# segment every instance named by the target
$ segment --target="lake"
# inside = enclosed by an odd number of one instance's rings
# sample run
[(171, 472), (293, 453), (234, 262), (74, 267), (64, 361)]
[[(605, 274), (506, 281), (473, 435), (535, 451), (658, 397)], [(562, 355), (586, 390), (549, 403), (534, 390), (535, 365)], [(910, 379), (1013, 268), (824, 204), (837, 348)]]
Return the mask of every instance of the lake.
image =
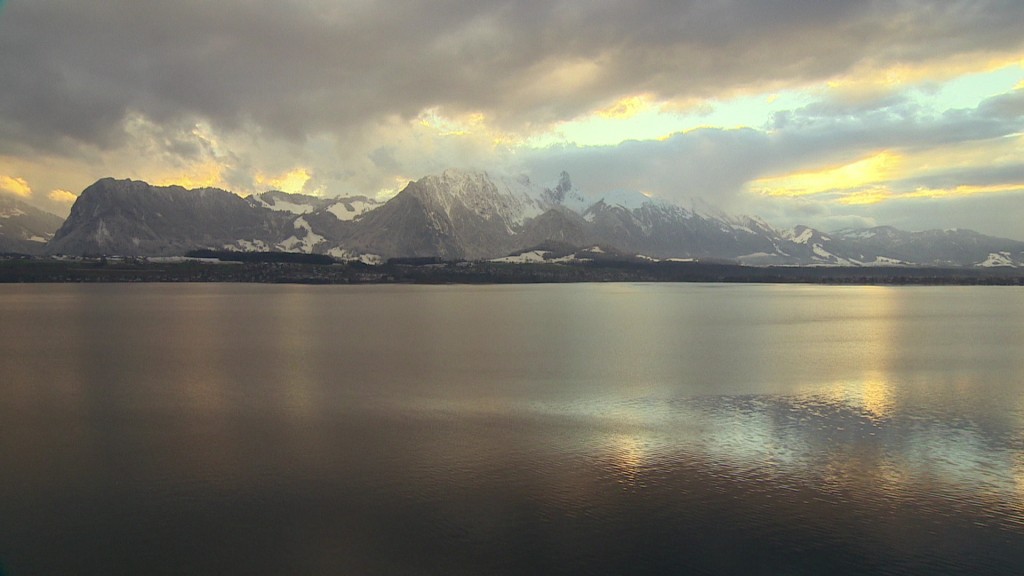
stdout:
[(0, 574), (21, 575), (426, 574), (1018, 574), (1024, 564), (1024, 289), (1011, 287), (857, 287), (684, 284), (594, 284), (503, 286), (309, 286), (218, 284), (0, 285)]

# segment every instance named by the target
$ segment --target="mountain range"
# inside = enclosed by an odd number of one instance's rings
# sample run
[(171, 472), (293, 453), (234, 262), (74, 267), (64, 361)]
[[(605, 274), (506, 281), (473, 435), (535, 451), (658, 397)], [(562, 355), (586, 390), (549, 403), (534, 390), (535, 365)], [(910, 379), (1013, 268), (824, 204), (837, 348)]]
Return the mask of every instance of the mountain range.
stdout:
[[(589, 248), (652, 259), (726, 260), (751, 265), (906, 266), (1024, 266), (1024, 242), (987, 236), (968, 230), (903, 231), (887, 226), (824, 232), (803, 226), (780, 231), (757, 217), (727, 215), (705, 205), (682, 206), (629, 191), (617, 191), (591, 198), (575, 187), (568, 173), (547, 184), (536, 184), (528, 178), (493, 175), (482, 171), (449, 170), (410, 183), (386, 203), (360, 195), (333, 199), (271, 190), (244, 198), (216, 187), (189, 190), (176, 186), (159, 187), (132, 180), (101, 179), (82, 191), (65, 222), (48, 237), (45, 227), (19, 233), (35, 240), (33, 253), (78, 255), (173, 256), (200, 248), (221, 250), (302, 252), (370, 262), (397, 257), (432, 257), (450, 260), (504, 259), (511, 262), (555, 257), (557, 250), (539, 248), (546, 246)], [(4, 237), (23, 207), (8, 209), (0, 205)]]
[(0, 253), (18, 253), (34, 255), (42, 254), (47, 243), (62, 224), (63, 220), (57, 216), (41, 210), (32, 206), (12, 195), (0, 193)]

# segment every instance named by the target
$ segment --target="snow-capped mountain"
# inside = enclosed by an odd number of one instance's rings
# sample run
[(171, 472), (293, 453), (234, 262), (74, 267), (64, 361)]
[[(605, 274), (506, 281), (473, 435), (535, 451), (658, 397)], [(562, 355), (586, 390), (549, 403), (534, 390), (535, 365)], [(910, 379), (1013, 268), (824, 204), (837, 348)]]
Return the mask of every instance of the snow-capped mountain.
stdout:
[(339, 220), (345, 221), (352, 220), (364, 213), (380, 206), (382, 203), (374, 199), (363, 196), (356, 196), (332, 198), (325, 198), (303, 194), (289, 193), (274, 190), (252, 195), (246, 199), (252, 206), (266, 208), (275, 211), (302, 215), (327, 211)]
[[(413, 182), (382, 206), (366, 213), (349, 227), (323, 221), (334, 228), (332, 236), (338, 238), (347, 250), (354, 253), (373, 253), (384, 257), (407, 256), (434, 256), (453, 259), (481, 259), (503, 254), (542, 234), (537, 231), (562, 211), (573, 213), (572, 208), (579, 209), (584, 203), (582, 194), (574, 187), (566, 173), (551, 187), (534, 185), (528, 178), (491, 175), (486, 172), (447, 170), (441, 174), (428, 176)], [(548, 227), (554, 235), (565, 226), (560, 224)]]
[(866, 264), (877, 262), (897, 264), (907, 262), (939, 266), (973, 265), (977, 266), (1024, 265), (1021, 251), (1022, 243), (983, 235), (971, 230), (956, 229), (909, 232), (885, 226), (865, 229), (847, 229), (838, 231), (834, 234), (837, 252), (856, 262)]
[(0, 193), (0, 253), (41, 254), (45, 245), (52, 237), (63, 221), (57, 216), (38, 209), (9, 194)]
[(744, 256), (773, 250), (774, 232), (737, 225), (726, 219), (704, 214), (670, 203), (649, 198), (639, 193), (618, 191), (597, 200), (585, 213), (584, 217), (591, 225), (591, 243), (614, 246), (621, 250), (661, 258), (717, 258), (738, 259)]
[(756, 217), (726, 215), (705, 204), (688, 208), (623, 189), (594, 197), (576, 188), (566, 172), (548, 185), (534, 184), (529, 178), (501, 176), (479, 171), (450, 170), (412, 182), (386, 203), (364, 197), (326, 198), (272, 191), (244, 198), (219, 189), (185, 190), (179, 187), (155, 187), (142, 182), (102, 179), (85, 190), (47, 249), (48, 253), (148, 255), (182, 254), (192, 249), (270, 250), (327, 254), (340, 258), (371, 260), (395, 257), (438, 257), (448, 259), (493, 259), (524, 253), (535, 247), (551, 243), (579, 248), (594, 247), (657, 259), (720, 259), (755, 265), (877, 266), (882, 265), (975, 266), (1024, 266), (1024, 242), (993, 238), (966, 230), (906, 232), (886, 227), (825, 233), (802, 225), (782, 232)]
[(931, 230), (919, 232), (909, 232), (886, 226), (858, 229), (843, 229), (828, 235), (801, 225), (782, 234), (790, 241), (790, 253), (798, 257), (802, 263), (848, 266), (900, 266), (913, 265), (954, 267), (963, 266), (1024, 266), (1024, 243), (982, 235), (971, 230)]

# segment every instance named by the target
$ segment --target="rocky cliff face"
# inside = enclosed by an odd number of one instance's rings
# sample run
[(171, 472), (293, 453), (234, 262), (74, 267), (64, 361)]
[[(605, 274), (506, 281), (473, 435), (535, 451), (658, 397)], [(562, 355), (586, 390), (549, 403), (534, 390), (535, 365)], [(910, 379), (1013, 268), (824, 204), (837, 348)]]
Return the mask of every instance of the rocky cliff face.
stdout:
[(84, 190), (72, 208), (70, 215), (47, 246), (47, 253), (55, 254), (177, 255), (198, 247), (220, 247), (226, 244), (244, 241), (256, 245), (272, 246), (291, 230), (291, 219), (282, 213), (251, 205), (245, 200), (227, 191), (211, 188), (188, 190), (176, 186), (156, 187), (140, 181), (107, 179), (100, 180)]

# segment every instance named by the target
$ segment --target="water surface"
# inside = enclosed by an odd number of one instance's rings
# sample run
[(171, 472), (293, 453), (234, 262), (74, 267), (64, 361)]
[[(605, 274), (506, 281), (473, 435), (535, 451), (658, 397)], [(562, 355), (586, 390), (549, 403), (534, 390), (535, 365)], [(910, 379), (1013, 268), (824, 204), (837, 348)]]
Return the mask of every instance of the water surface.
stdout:
[(151, 285), (0, 285), (0, 565), (5, 574), (626, 574), (701, 573), (786, 574), (1015, 574), (1024, 563), (1024, 291), (1010, 287), (849, 287), (724, 285), (381, 286)]

